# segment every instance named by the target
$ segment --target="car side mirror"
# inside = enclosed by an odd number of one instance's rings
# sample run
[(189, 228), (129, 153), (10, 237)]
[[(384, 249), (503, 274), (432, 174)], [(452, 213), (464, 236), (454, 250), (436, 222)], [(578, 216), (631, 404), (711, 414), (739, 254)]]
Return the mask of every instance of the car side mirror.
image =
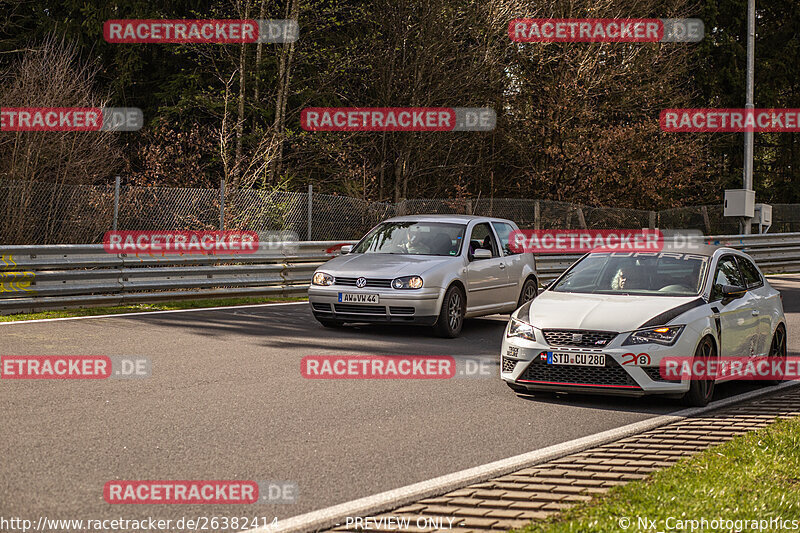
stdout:
[(476, 249), (473, 253), (473, 259), (488, 259), (492, 258), (492, 251), (480, 248)]
[(345, 245), (341, 247), (341, 253), (343, 254), (347, 254), (351, 253), (353, 246), (351, 245)]
[(731, 285), (723, 285), (721, 291), (724, 299), (736, 299), (741, 297), (745, 295), (747, 291), (747, 288)]
[(552, 280), (542, 283), (542, 288), (543, 290), (547, 290), (555, 281), (556, 280)]

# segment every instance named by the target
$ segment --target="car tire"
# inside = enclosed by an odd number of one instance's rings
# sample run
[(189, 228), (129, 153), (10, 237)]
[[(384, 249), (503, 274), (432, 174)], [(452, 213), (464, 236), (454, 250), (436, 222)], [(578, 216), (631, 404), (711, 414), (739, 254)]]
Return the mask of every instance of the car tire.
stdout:
[[(685, 394), (682, 399), (684, 404), (688, 406), (701, 407), (706, 406), (710, 401), (713, 396), (714, 390), (714, 380), (696, 380), (692, 379), (690, 382), (690, 388)], [(716, 350), (710, 337), (704, 337), (699, 344), (694, 355), (693, 359), (712, 359), (716, 357)]]
[[(787, 356), (786, 331), (783, 325), (779, 324), (774, 334), (770, 345), (770, 349), (768, 355), (769, 358), (782, 358), (785, 363)], [(771, 380), (765, 380), (763, 385), (778, 385), (784, 381), (784, 379), (775, 379)]]
[(535, 279), (527, 279), (523, 285), (517, 306), (517, 308), (534, 299), (538, 294), (538, 285)]
[(447, 290), (444, 296), (439, 316), (433, 330), (438, 336), (446, 338), (454, 338), (459, 335), (463, 327), (465, 311), (465, 298), (461, 289), (457, 285), (452, 285)]
[(323, 326), (327, 328), (338, 328), (342, 327), (344, 323), (339, 320), (328, 319), (324, 318), (317, 318), (317, 321)]

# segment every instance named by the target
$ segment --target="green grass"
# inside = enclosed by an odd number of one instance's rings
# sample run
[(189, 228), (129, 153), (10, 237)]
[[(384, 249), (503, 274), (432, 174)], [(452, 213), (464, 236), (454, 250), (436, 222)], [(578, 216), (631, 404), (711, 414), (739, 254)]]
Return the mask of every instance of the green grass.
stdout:
[[(799, 521), (794, 526), (789, 521), (788, 528), (800, 526), (800, 418), (779, 421), (761, 430), (743, 435), (655, 473), (647, 479), (616, 487), (606, 494), (587, 504), (572, 508), (545, 521), (531, 524), (522, 530), (526, 533), (565, 532), (681, 531), (700, 531), (701, 523), (693, 525), (677, 521), (693, 519), (768, 520), (774, 518)], [(712, 530), (713, 524), (707, 524), (705, 531), (757, 531), (751, 524), (735, 524)], [(655, 528), (650, 528), (639, 522), (637, 517), (644, 517), (655, 521)], [(762, 531), (781, 531), (780, 526), (762, 524)], [(627, 528), (623, 527), (625, 519), (629, 520)]]
[(0, 315), (0, 322), (5, 322), (40, 319), (119, 314), (138, 312), (187, 309), (211, 307), (216, 307), (297, 301), (305, 301), (306, 297), (284, 297), (280, 298), (260, 297), (240, 297), (238, 298), (222, 298), (164, 302), (156, 304), (132, 304), (120, 306), (74, 309), (5, 315)]

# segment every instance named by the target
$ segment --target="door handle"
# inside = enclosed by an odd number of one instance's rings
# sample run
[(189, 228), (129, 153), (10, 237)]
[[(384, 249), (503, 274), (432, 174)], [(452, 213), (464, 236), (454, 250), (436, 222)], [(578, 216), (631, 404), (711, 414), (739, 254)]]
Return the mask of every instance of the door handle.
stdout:
[(499, 266), (500, 269), (504, 269), (505, 268), (505, 264), (504, 263), (500, 263)]
[(752, 316), (757, 316), (761, 313), (757, 310), (752, 310)]

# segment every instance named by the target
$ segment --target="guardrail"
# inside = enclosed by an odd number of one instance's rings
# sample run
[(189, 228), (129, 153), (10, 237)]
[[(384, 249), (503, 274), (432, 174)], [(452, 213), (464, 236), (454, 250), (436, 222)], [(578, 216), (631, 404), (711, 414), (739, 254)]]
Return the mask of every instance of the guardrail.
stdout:
[[(0, 313), (27, 312), (50, 309), (212, 297), (273, 296), (305, 296), (314, 269), (337, 254), (340, 247), (353, 241), (306, 241), (279, 243), (262, 243), (257, 253), (232, 255), (149, 255), (109, 254), (99, 245), (0, 246)], [(762, 270), (769, 272), (800, 271), (800, 233), (781, 234), (709, 236), (703, 238), (704, 242), (743, 250), (753, 257)], [(555, 278), (582, 255), (543, 254), (536, 257), (540, 281), (547, 281)]]
[(108, 254), (100, 245), (0, 246), (0, 313), (27, 312), (50, 309), (212, 297), (277, 296), (305, 296), (314, 269), (336, 255), (340, 246), (350, 241), (310, 241), (306, 242), (262, 243), (256, 253), (228, 255), (199, 255)]

